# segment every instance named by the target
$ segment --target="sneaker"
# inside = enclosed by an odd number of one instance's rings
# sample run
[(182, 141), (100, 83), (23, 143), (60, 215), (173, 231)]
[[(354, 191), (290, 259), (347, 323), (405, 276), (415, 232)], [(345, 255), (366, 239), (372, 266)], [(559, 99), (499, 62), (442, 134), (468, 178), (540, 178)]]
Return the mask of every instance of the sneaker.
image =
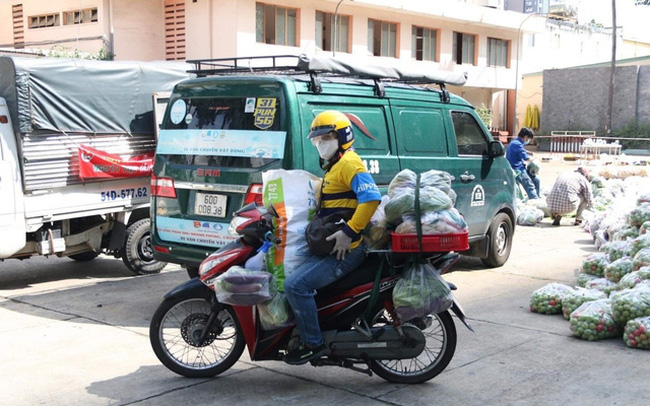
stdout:
[(316, 347), (312, 347), (306, 344), (302, 343), (296, 349), (287, 353), (283, 358), (284, 362), (293, 365), (301, 365), (318, 358), (325, 353), (326, 347), (324, 343)]
[(559, 226), (562, 216), (558, 214), (557, 214), (553, 216), (553, 221), (552, 225), (555, 226)]
[(575, 226), (578, 226), (582, 224), (582, 220), (580, 219), (576, 219), (574, 223)]

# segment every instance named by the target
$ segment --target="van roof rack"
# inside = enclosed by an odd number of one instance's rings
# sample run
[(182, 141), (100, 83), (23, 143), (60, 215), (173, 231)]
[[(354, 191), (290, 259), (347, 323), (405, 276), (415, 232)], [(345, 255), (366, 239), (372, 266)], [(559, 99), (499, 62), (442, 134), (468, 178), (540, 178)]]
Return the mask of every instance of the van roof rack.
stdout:
[(305, 55), (275, 55), (271, 56), (236, 57), (212, 59), (190, 60), (186, 62), (195, 64), (195, 69), (187, 71), (198, 76), (267, 73), (273, 73), (289, 75), (310, 75), (310, 90), (317, 94), (322, 91), (320, 77), (349, 77), (374, 80), (375, 86), (375, 92), (380, 98), (385, 95), (383, 82), (389, 82), (415, 84), (437, 84), (440, 88), (442, 102), (450, 102), (449, 92), (445, 89), (446, 84), (461, 86), (465, 84), (467, 79), (467, 73), (443, 71), (420, 71), (406, 67), (393, 67), (375, 66), (349, 59), (342, 59), (320, 56), (309, 57)]

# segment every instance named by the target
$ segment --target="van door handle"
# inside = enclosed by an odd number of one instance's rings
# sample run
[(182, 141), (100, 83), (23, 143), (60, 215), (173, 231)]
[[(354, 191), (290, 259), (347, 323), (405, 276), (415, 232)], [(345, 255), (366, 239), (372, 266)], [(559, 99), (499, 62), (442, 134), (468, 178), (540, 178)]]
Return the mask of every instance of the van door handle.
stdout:
[(475, 176), (473, 174), (469, 174), (467, 171), (459, 176), (462, 182), (469, 182), (475, 180)]

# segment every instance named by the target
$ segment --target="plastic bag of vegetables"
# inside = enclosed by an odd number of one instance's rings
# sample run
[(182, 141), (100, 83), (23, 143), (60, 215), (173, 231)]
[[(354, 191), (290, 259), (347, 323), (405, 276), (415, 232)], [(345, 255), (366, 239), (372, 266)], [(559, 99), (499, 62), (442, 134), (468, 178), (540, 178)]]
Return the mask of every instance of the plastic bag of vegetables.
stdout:
[(613, 235), (612, 241), (623, 241), (636, 238), (639, 234), (638, 228), (636, 227), (628, 226), (621, 229)]
[(603, 277), (604, 278), (599, 278), (586, 282), (585, 288), (590, 289), (595, 289), (605, 293), (608, 297), (612, 292), (620, 289), (618, 284), (607, 279)]
[(293, 321), (293, 314), (289, 302), (288, 302), (284, 293), (278, 293), (271, 300), (257, 306), (259, 316), (262, 327), (265, 330), (273, 330), (291, 325)]
[(233, 305), (246, 306), (261, 304), (273, 298), (272, 282), (273, 275), (267, 272), (261, 271), (251, 271), (239, 266), (233, 266), (227, 271), (216, 278), (214, 282), (214, 286), (217, 298), (221, 303)]
[(645, 222), (650, 220), (650, 203), (642, 203), (629, 213), (628, 218), (628, 223), (633, 226), (639, 227)]
[(562, 300), (568, 293), (573, 291), (572, 287), (558, 283), (550, 283), (532, 293), (530, 303), (530, 311), (543, 314), (558, 314), (562, 312)]
[(646, 233), (632, 240), (631, 241), (631, 248), (628, 255), (633, 257), (642, 249), (646, 248), (650, 248), (650, 234)]
[(650, 248), (646, 248), (639, 250), (636, 254), (633, 259), (633, 268), (634, 270), (638, 270), (643, 267), (650, 265)]
[[(414, 191), (410, 191), (391, 197), (385, 207), (386, 221), (393, 225), (401, 224), (403, 215), (413, 214), (415, 209), (414, 204), (415, 200)], [(420, 197), (419, 199), (421, 212), (445, 210), (452, 208), (452, 202), (448, 195), (443, 192), (439, 189), (432, 187), (420, 188)]]
[(582, 287), (584, 288), (588, 282), (599, 278), (599, 276), (593, 275), (586, 273), (582, 272), (578, 275), (576, 283), (578, 287)]
[(626, 256), (630, 256), (631, 254), (632, 246), (630, 241), (613, 241), (605, 245), (605, 249), (609, 254), (609, 259), (611, 263), (615, 261)]
[(614, 318), (618, 324), (623, 326), (630, 320), (639, 317), (650, 316), (650, 289), (646, 286), (640, 286), (633, 289), (627, 289), (611, 294), (612, 307), (614, 314)]
[(624, 330), (623, 339), (628, 347), (642, 349), (650, 350), (650, 317), (640, 317), (628, 321)]
[(591, 341), (615, 337), (619, 336), (620, 332), (614, 320), (611, 305), (609, 299), (599, 299), (601, 300), (590, 301), (584, 303), (570, 314), (570, 330), (573, 335), (580, 338)]
[(569, 320), (571, 313), (575, 310), (581, 305), (586, 302), (607, 298), (606, 294), (597, 290), (590, 290), (582, 288), (576, 288), (575, 290), (566, 294), (562, 301), (562, 312), (565, 319)]
[(639, 235), (643, 235), (647, 233), (650, 228), (650, 221), (645, 221), (639, 228)]
[(524, 206), (519, 212), (516, 220), (518, 225), (529, 226), (534, 226), (544, 218), (544, 212), (536, 207), (528, 206)]
[(624, 275), (629, 273), (633, 270), (632, 267), (632, 259), (629, 257), (623, 257), (611, 263), (605, 267), (604, 273), (606, 278), (614, 283), (618, 283)]
[(450, 308), (453, 303), (453, 298), (449, 286), (436, 269), (431, 265), (427, 263), (414, 263), (408, 266), (402, 277), (397, 283), (393, 291), (393, 301), (395, 309), (403, 322), (418, 317), (423, 317), (429, 314), (437, 314)]
[[(422, 213), (421, 217), (422, 233), (426, 235), (429, 234), (454, 234), (468, 232), (468, 227), (461, 214), (454, 208), (432, 212), (426, 212)], [(399, 234), (417, 234), (415, 216), (405, 215), (401, 224), (395, 228), (395, 232)]]
[(582, 267), (583, 271), (588, 274), (593, 275), (600, 277), (604, 277), (604, 271), (606, 266), (610, 264), (609, 258), (609, 254), (605, 253), (597, 253), (589, 255), (583, 262)]
[(381, 202), (372, 217), (368, 225), (365, 230), (365, 236), (364, 241), (366, 245), (375, 249), (380, 249), (385, 247), (390, 241), (390, 235), (387, 229), (387, 223), (385, 213), (385, 207), (389, 200), (388, 196), (382, 196)]
[(650, 267), (644, 267), (637, 271), (630, 272), (622, 277), (619, 283), (620, 287), (624, 289), (629, 289), (633, 288), (638, 284), (645, 280), (650, 279)]
[[(396, 174), (396, 175), (390, 182), (388, 190), (388, 196), (392, 198), (403, 193), (414, 190), (417, 179), (417, 174), (411, 170), (405, 169)], [(447, 194), (451, 191), (451, 183), (454, 177), (447, 172), (434, 169), (423, 173), (420, 176), (420, 187), (435, 187)]]
[(642, 193), (637, 199), (637, 205), (641, 205), (645, 203), (650, 203), (650, 193)]

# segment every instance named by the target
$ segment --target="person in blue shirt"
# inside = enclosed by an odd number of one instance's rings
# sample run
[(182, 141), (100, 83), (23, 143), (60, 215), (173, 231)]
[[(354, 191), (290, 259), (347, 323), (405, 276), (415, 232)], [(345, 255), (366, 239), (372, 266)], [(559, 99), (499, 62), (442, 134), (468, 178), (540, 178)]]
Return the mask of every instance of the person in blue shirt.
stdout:
[(536, 175), (529, 172), (526, 167), (526, 162), (529, 161), (534, 154), (525, 150), (524, 146), (528, 144), (534, 137), (534, 132), (529, 127), (525, 127), (520, 130), (517, 138), (510, 143), (506, 152), (506, 157), (515, 173), (517, 182), (521, 184), (526, 192), (529, 199), (538, 199), (540, 192), (540, 180)]

